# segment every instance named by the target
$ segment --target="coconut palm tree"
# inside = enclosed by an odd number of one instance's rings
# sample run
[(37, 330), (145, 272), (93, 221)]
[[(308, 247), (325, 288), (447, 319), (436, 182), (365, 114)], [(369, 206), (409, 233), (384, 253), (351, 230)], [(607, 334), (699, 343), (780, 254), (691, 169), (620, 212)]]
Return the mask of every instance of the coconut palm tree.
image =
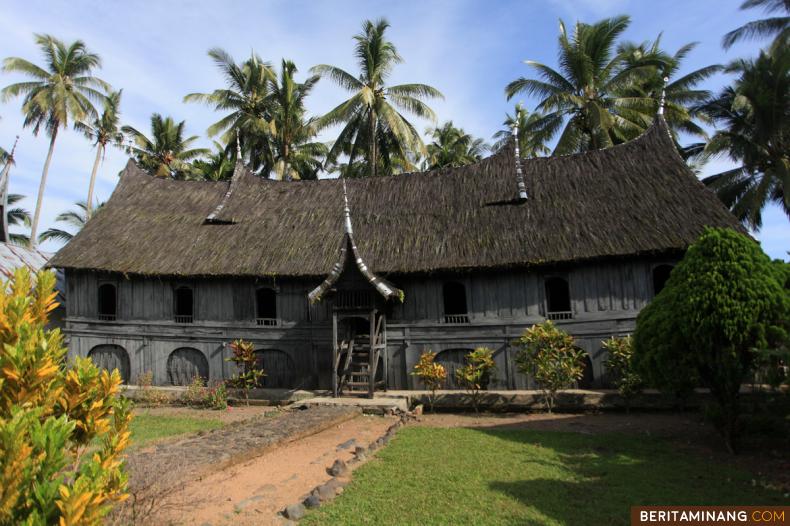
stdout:
[(313, 140), (317, 134), (316, 119), (306, 117), (305, 100), (320, 79), (319, 75), (313, 75), (301, 83), (295, 81), (294, 75), (297, 71), (295, 64), (288, 60), (282, 60), (279, 80), (272, 80), (270, 89), (272, 101), (270, 131), (273, 148), (273, 169), (274, 177), (281, 180), (302, 179), (315, 179), (322, 166), (322, 158), (328, 153), (325, 144)]
[(77, 122), (73, 126), (96, 145), (96, 154), (89, 182), (86, 213), (87, 218), (91, 218), (94, 187), (99, 164), (103, 161), (107, 145), (111, 143), (119, 147), (123, 144), (123, 135), (119, 127), (120, 115), (120, 103), (122, 90), (108, 93), (104, 105), (104, 109), (101, 115), (88, 122)]
[(639, 75), (660, 64), (654, 57), (647, 57), (637, 65), (624, 65), (625, 54), (615, 52), (615, 43), (631, 22), (628, 16), (619, 16), (591, 24), (577, 22), (572, 36), (567, 34), (564, 23), (560, 22), (559, 48), (559, 71), (538, 62), (527, 60), (527, 64), (537, 71), (539, 79), (522, 77), (508, 84), (505, 90), (508, 100), (520, 93), (541, 97), (537, 110), (546, 113), (531, 129), (552, 137), (562, 129), (554, 154), (562, 154), (604, 148), (626, 140), (645, 129), (641, 118), (635, 119), (630, 108), (654, 104), (652, 97), (621, 97), (620, 90), (636, 81)]
[[(711, 65), (703, 67), (678, 77), (678, 73), (685, 58), (696, 47), (697, 43), (685, 44), (672, 55), (661, 48), (661, 33), (655, 40), (638, 43), (626, 42), (618, 45), (618, 54), (622, 56), (624, 67), (630, 69), (639, 68), (639, 74), (630, 85), (624, 85), (617, 93), (624, 101), (633, 100), (623, 104), (619, 111), (630, 120), (639, 124), (641, 129), (634, 129), (628, 138), (632, 139), (651, 124), (655, 118), (662, 92), (665, 94), (664, 117), (674, 135), (682, 132), (707, 140), (707, 134), (697, 121), (709, 123), (704, 114), (692, 109), (709, 98), (711, 94), (708, 90), (698, 89), (698, 85), (722, 69), (722, 65)], [(657, 63), (656, 67), (640, 68), (646, 62)]]
[(225, 147), (220, 143), (214, 140), (214, 151), (207, 154), (205, 157), (196, 159), (192, 161), (192, 169), (190, 172), (191, 178), (203, 180), (219, 181), (224, 180), (230, 180), (233, 174), (235, 161), (229, 154), (230, 149)]
[(190, 161), (210, 152), (204, 148), (190, 148), (191, 144), (199, 138), (196, 136), (184, 137), (185, 120), (177, 123), (170, 117), (163, 117), (157, 113), (151, 115), (151, 134), (150, 138), (131, 126), (123, 126), (121, 130), (133, 140), (131, 151), (140, 165), (160, 177), (188, 178), (192, 168)]
[(776, 13), (780, 15), (750, 22), (726, 34), (723, 38), (722, 44), (724, 49), (728, 49), (738, 41), (749, 39), (764, 38), (775, 38), (773, 46), (786, 45), (790, 37), (790, 0), (746, 0), (741, 4), (740, 9), (762, 8), (765, 13), (770, 14)]
[[(275, 75), (270, 63), (264, 61), (253, 52), (248, 60), (238, 65), (227, 52), (219, 48), (212, 48), (208, 53), (225, 77), (228, 87), (208, 93), (193, 93), (185, 96), (184, 102), (198, 102), (213, 106), (216, 111), (230, 112), (208, 128), (207, 132), (209, 136), (220, 135), (220, 141), (225, 144), (235, 145), (237, 130), (243, 151), (247, 156), (250, 167), (254, 170), (268, 174), (273, 165), (270, 135), (270, 123), (273, 101), (270, 91)], [(235, 156), (235, 146), (230, 153)]]
[(707, 155), (725, 155), (741, 165), (736, 168), (707, 178), (702, 181), (711, 187), (738, 218), (756, 231), (762, 224), (761, 212), (767, 203), (772, 202), (782, 207), (790, 218), (790, 119), (790, 47), (778, 46), (762, 52), (756, 59), (738, 60), (728, 66), (726, 70), (740, 75), (733, 85), (722, 90), (718, 96), (703, 105), (702, 110), (711, 116), (720, 129), (715, 133), (706, 147)]
[(488, 145), (481, 139), (468, 134), (462, 129), (454, 127), (452, 121), (447, 121), (444, 125), (429, 130), (428, 132), (432, 140), (427, 146), (427, 158), (425, 162), (425, 167), (430, 170), (446, 167), (456, 167), (478, 162), (489, 149)]
[[(31, 217), (29, 211), (19, 206), (14, 206), (27, 197), (20, 194), (8, 194), (7, 199), (7, 204), (8, 208), (6, 214), (6, 222), (9, 227), (13, 226), (29, 228), (31, 224)], [(29, 236), (24, 233), (10, 233), (9, 238), (10, 242), (17, 245), (27, 246), (30, 242)]]
[(495, 142), (492, 148), (493, 151), (499, 151), (508, 144), (512, 137), (514, 125), (518, 126), (519, 152), (522, 158), (531, 158), (548, 155), (552, 150), (545, 143), (549, 138), (535, 128), (544, 116), (537, 112), (530, 112), (519, 103), (515, 107), (514, 115), (507, 114), (503, 124), (504, 128), (493, 135)]
[(67, 44), (50, 35), (36, 33), (35, 40), (44, 56), (46, 65), (42, 67), (22, 58), (8, 56), (3, 63), (3, 71), (23, 74), (33, 80), (11, 84), (4, 88), (0, 94), (4, 102), (21, 95), (24, 96), (22, 110), (25, 116), (24, 127), (31, 127), (35, 136), (44, 128), (50, 139), (49, 149), (43, 168), (31, 229), (31, 242), (35, 243), (48, 173), (58, 132), (61, 127), (67, 127), (70, 121), (82, 121), (92, 118), (97, 112), (92, 103), (105, 100), (101, 90), (110, 91), (109, 85), (91, 74), (102, 65), (99, 56), (88, 51), (81, 39)]
[[(64, 243), (68, 243), (85, 225), (89, 219), (87, 215), (88, 206), (85, 202), (81, 201), (76, 203), (76, 209), (64, 212), (56, 216), (56, 222), (64, 223), (69, 230), (54, 228), (50, 228), (40, 234), (39, 239), (39, 243), (50, 241), (56, 241)], [(95, 216), (105, 204), (104, 202), (97, 202), (93, 207)]]
[(387, 81), (395, 65), (403, 61), (392, 42), (388, 41), (384, 35), (390, 23), (383, 19), (365, 22), (361, 33), (354, 36), (356, 42), (355, 53), (361, 74), (355, 76), (338, 67), (324, 64), (311, 68), (315, 74), (328, 77), (341, 87), (352, 93), (350, 98), (337, 106), (320, 119), (320, 126), (325, 127), (342, 123), (344, 126), (329, 153), (330, 159), (335, 159), (344, 152), (349, 156), (349, 164), (353, 164), (357, 156), (366, 154), (370, 175), (376, 176), (380, 171), (380, 160), (386, 169), (391, 169), (390, 155), (405, 161), (413, 157), (414, 152), (425, 153), (425, 148), (416, 129), (400, 111), (404, 111), (419, 117), (435, 120), (434, 113), (423, 100), (443, 97), (439, 90), (424, 84), (403, 84), (387, 87)]

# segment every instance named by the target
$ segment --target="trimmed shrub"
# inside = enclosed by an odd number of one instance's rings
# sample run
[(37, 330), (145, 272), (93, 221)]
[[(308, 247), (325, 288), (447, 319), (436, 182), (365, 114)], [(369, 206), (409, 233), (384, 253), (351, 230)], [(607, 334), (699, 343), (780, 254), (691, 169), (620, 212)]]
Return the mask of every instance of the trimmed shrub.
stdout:
[(534, 325), (523, 333), (517, 342), (520, 347), (515, 356), (515, 361), (519, 370), (523, 373), (532, 377), (542, 392), (547, 411), (552, 414), (555, 404), (556, 394), (558, 390), (570, 388), (577, 381), (582, 378), (584, 372), (585, 352), (576, 347), (573, 337), (555, 326), (551, 320), (547, 320), (543, 323)]
[(118, 371), (108, 372), (97, 368), (90, 359), (77, 358), (74, 363), (65, 364), (66, 352), (59, 329), (45, 330), (48, 314), (56, 307), (54, 290), (55, 276), (50, 272), (39, 272), (33, 285), (30, 273), (25, 269), (18, 269), (10, 282), (5, 282), (0, 297), (0, 524), (32, 524), (91, 525), (100, 523), (113, 504), (127, 498), (127, 481), (122, 454), (128, 443), (131, 416), (128, 401), (118, 396), (122, 380)]
[(436, 396), (436, 390), (440, 389), (444, 384), (446, 380), (447, 374), (445, 369), (442, 365), (435, 362), (436, 353), (429, 351), (425, 351), (420, 357), (411, 374), (418, 377), (431, 392), (429, 398), (430, 408), (433, 413)]
[(787, 345), (790, 316), (790, 299), (784, 285), (784, 276), (753, 240), (732, 230), (708, 228), (688, 250), (684, 258), (674, 269), (665, 287), (639, 315), (634, 339), (636, 364), (638, 369), (659, 388), (675, 387), (678, 383), (673, 377), (692, 384), (697, 379), (710, 390), (715, 403), (711, 413), (728, 449), (735, 453), (740, 389), (753, 370), (758, 349), (777, 348)]

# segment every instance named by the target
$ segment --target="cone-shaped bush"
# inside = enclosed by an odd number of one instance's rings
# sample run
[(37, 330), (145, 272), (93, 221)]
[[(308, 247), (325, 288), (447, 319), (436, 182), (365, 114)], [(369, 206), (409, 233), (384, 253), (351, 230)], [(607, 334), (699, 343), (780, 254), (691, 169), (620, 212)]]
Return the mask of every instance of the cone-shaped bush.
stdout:
[(639, 315), (634, 339), (636, 364), (641, 373), (658, 388), (685, 389), (697, 382), (710, 389), (715, 405), (715, 423), (724, 437), (728, 449), (735, 451), (740, 387), (751, 372), (759, 350), (784, 345), (787, 341), (787, 325), (790, 318), (790, 299), (783, 285), (785, 277), (752, 239), (729, 229), (706, 229), (698, 241), (689, 248), (684, 258), (673, 270), (665, 287)]

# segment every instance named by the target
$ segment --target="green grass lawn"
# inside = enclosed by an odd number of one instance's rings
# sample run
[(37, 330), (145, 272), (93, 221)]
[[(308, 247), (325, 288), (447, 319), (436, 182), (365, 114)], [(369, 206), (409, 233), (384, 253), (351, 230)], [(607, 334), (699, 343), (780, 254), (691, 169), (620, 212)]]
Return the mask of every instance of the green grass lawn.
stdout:
[(144, 413), (135, 415), (131, 424), (131, 443), (133, 447), (166, 437), (175, 435), (219, 428), (223, 425), (221, 421), (217, 419), (176, 416), (150, 415)]
[(638, 504), (755, 505), (788, 505), (788, 500), (779, 493), (751, 486), (751, 475), (712, 462), (700, 454), (678, 451), (677, 446), (665, 441), (624, 435), (588, 435), (572, 433), (507, 430), (438, 429), (409, 427), (401, 430), (389, 446), (378, 453), (377, 458), (354, 472), (353, 481), (335, 501), (310, 513), (301, 524), (308, 525), (335, 524), (365, 524), (564, 525), (629, 525), (629, 506)]

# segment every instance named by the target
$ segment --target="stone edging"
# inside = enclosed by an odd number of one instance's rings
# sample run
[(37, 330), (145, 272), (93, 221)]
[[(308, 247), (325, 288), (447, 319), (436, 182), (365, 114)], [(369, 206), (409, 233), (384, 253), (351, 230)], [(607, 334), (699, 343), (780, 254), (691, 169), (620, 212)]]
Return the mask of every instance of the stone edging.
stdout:
[(349, 466), (361, 464), (369, 460), (374, 452), (388, 445), (399, 429), (411, 420), (417, 419), (414, 412), (400, 413), (399, 420), (389, 426), (382, 436), (370, 443), (367, 447), (356, 446), (353, 458), (347, 463), (341, 459), (336, 459), (331, 467), (327, 468), (327, 473), (332, 476), (330, 480), (313, 488), (300, 502), (290, 505), (283, 509), (279, 515), (290, 521), (297, 521), (304, 517), (307, 509), (314, 509), (330, 501), (343, 492), (345, 487), (350, 481), (346, 475), (350, 474)]

